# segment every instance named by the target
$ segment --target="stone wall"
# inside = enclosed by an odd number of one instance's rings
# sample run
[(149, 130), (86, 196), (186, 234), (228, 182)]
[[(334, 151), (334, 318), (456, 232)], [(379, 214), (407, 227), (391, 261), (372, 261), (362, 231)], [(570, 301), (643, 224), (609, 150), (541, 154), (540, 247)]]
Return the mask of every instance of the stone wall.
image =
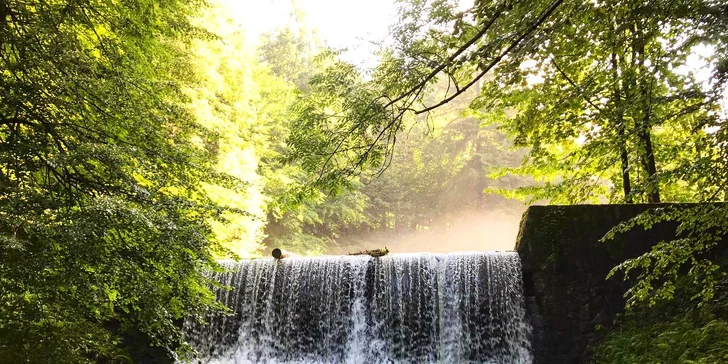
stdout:
[(524, 213), (516, 247), (523, 265), (524, 285), (528, 318), (534, 328), (532, 341), (536, 364), (559, 364), (588, 363), (591, 351), (600, 341), (606, 330), (597, 328), (611, 326), (617, 313), (621, 312), (624, 306), (623, 294), (628, 287), (620, 276), (605, 280), (608, 273), (615, 265), (629, 258), (635, 257), (649, 250), (655, 243), (675, 236), (675, 225), (671, 223), (656, 226), (647, 232), (638, 227), (610, 242), (599, 242), (600, 238), (615, 225), (649, 209), (655, 205), (578, 205), (574, 206), (532, 206)]

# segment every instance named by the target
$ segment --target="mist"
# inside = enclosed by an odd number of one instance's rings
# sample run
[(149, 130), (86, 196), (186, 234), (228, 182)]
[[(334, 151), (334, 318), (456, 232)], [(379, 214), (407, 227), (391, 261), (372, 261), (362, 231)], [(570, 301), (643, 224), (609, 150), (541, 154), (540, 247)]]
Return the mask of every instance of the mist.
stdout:
[(518, 214), (497, 212), (465, 212), (436, 219), (432, 227), (419, 228), (412, 231), (397, 232), (392, 230), (372, 232), (355, 236), (348, 236), (337, 245), (329, 248), (326, 254), (342, 254), (371, 249), (388, 248), (391, 253), (429, 252), (438, 253), (473, 251), (514, 250), (521, 217), (524, 208)]

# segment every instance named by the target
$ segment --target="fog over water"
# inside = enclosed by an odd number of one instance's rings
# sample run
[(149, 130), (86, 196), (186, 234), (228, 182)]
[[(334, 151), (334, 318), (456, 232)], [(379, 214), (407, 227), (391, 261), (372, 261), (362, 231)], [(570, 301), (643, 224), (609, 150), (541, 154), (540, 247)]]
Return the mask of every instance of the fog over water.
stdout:
[(521, 214), (506, 214), (488, 211), (476, 213), (462, 213), (456, 216), (449, 216), (446, 223), (435, 223), (431, 228), (412, 231), (394, 232), (375, 232), (354, 237), (347, 237), (346, 242), (340, 246), (330, 248), (327, 254), (344, 254), (355, 251), (367, 249), (376, 249), (386, 247), (393, 253), (422, 252), (444, 253), (451, 252), (505, 250), (514, 250), (520, 222)]

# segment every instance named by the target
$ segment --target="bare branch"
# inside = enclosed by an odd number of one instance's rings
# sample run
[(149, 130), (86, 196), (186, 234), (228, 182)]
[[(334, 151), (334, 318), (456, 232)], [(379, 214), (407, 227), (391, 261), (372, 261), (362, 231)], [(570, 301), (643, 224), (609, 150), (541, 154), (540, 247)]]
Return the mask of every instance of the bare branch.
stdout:
[[(397, 102), (409, 96), (413, 93), (427, 85), (427, 83), (437, 76), (440, 72), (450, 65), (463, 53), (485, 35), (502, 13), (505, 6), (501, 6), (493, 15), (485, 26), (474, 36), (467, 42), (459, 48), (444, 62), (434, 69), (419, 83), (393, 100), (384, 107), (392, 106)], [(564, 0), (559, 0), (560, 2)]]
[(444, 99), (435, 105), (424, 108), (415, 112), (417, 114), (425, 113), (438, 108), (448, 103), (466, 91), (476, 83), (508, 54), (514, 49), (527, 37), (531, 34), (542, 24), (547, 20), (550, 16), (563, 2), (563, 0), (556, 0), (539, 18), (534, 24), (533, 24), (523, 33), (507, 48), (500, 54), (484, 67), (482, 71), (459, 91), (451, 96)]

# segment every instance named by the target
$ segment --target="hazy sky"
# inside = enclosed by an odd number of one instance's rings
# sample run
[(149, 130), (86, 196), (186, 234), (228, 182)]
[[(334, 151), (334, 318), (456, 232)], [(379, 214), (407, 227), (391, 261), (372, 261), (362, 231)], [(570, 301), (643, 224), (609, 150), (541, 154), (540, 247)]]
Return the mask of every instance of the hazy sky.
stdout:
[[(307, 27), (316, 29), (319, 35), (328, 46), (336, 49), (347, 48), (348, 52), (344, 56), (345, 60), (361, 65), (373, 65), (374, 60), (373, 53), (377, 48), (371, 43), (384, 40), (387, 36), (389, 25), (395, 20), (396, 8), (393, 0), (295, 0), (296, 5), (305, 15)], [(261, 34), (283, 26), (289, 20), (293, 4), (292, 0), (227, 0), (226, 2), (233, 10), (233, 18), (237, 19), (246, 30), (251, 39), (255, 39)]]
[[(245, 29), (251, 41), (256, 40), (261, 34), (284, 26), (290, 20), (294, 5), (305, 14), (306, 26), (317, 31), (321, 39), (330, 47), (336, 49), (346, 48), (347, 52), (342, 55), (343, 59), (364, 68), (370, 68), (376, 66), (376, 58), (374, 54), (377, 48), (374, 42), (381, 42), (387, 38), (389, 26), (396, 20), (396, 9), (395, 0), (219, 0), (231, 9), (233, 18)], [(694, 73), (698, 80), (707, 84), (711, 78), (711, 72), (703, 57), (710, 56), (713, 52), (712, 48), (698, 45), (688, 60), (687, 65), (679, 68), (680, 73)], [(472, 7), (473, 0), (460, 0), (461, 8)], [(723, 101), (725, 111), (728, 107), (728, 94)]]

